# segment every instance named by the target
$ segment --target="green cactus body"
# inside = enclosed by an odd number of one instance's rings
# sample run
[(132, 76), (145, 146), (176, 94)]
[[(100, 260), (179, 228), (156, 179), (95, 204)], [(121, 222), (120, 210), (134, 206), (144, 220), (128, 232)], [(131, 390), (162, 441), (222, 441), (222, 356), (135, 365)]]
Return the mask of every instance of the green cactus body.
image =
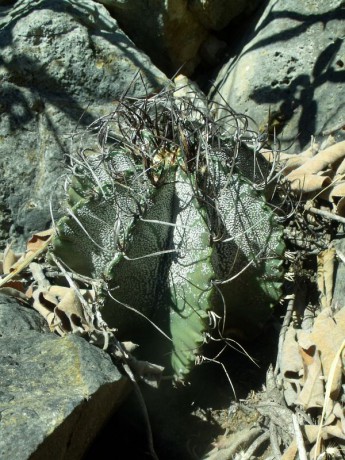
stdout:
[(176, 201), (175, 205), (178, 210), (175, 230), (173, 236), (173, 247), (179, 251), (172, 261), (169, 274), (169, 285), (171, 301), (170, 312), (170, 332), (173, 342), (172, 366), (179, 378), (185, 376), (194, 364), (195, 358), (199, 354), (208, 326), (208, 312), (212, 307), (212, 299), (214, 292), (213, 281), (215, 274), (211, 261), (213, 249), (210, 245), (210, 232), (206, 222), (206, 211), (200, 204), (195, 196), (192, 177), (188, 176), (180, 167), (176, 179)]
[(272, 306), (278, 302), (281, 296), (282, 280), (283, 276), (282, 257), (284, 250), (280, 225), (276, 221), (276, 217), (267, 205), (262, 195), (258, 193), (248, 179), (240, 174), (231, 173), (230, 167), (222, 157), (215, 155), (212, 159), (212, 164), (208, 182), (209, 195), (213, 194), (214, 198), (208, 207), (210, 220), (214, 222), (215, 235), (221, 235), (220, 240), (214, 244), (213, 262), (216, 272), (217, 284), (224, 298), (215, 301), (219, 313), (225, 315), (223, 301), (226, 301), (226, 310), (229, 315), (223, 327), (234, 333), (251, 339), (257, 335), (271, 314)]
[[(54, 250), (70, 268), (81, 274), (98, 278), (104, 275), (106, 278), (111, 266), (121, 261), (121, 252), (119, 248), (127, 241), (136, 216), (139, 212), (138, 207), (150, 205), (150, 194), (154, 192), (148, 180), (138, 186), (136, 166), (125, 151), (111, 152), (108, 162), (112, 161), (112, 167), (116, 173), (116, 178), (113, 178), (101, 156), (90, 157), (85, 160), (83, 175), (73, 177), (68, 191), (69, 205), (69, 216), (61, 219), (58, 225), (58, 237), (54, 242)], [(88, 171), (92, 169), (92, 174)]]
[(211, 261), (210, 233), (205, 221), (206, 214), (199, 204), (193, 189), (193, 178), (187, 175), (180, 166), (173, 166), (166, 175), (165, 182), (156, 189), (153, 199), (153, 204), (134, 228), (126, 255), (119, 263), (113, 265), (109, 286), (113, 291), (113, 297), (118, 304), (115, 309), (112, 301), (104, 310), (103, 317), (110, 324), (114, 324), (119, 330), (120, 337), (128, 340), (132, 338), (134, 327), (147, 329), (141, 316), (137, 316), (128, 309), (128, 305), (144, 314), (159, 324), (172, 339), (171, 362), (173, 369), (180, 378), (191, 369), (200, 350), (208, 324), (208, 311), (212, 308), (211, 300), (213, 289), (211, 281), (215, 277)]
[[(88, 157), (78, 157), (76, 175), (71, 181), (69, 192), (70, 215), (59, 221), (53, 251), (77, 272), (106, 280), (110, 294), (106, 297), (102, 315), (109, 326), (117, 328), (120, 340), (133, 340), (134, 329), (142, 331), (142, 340), (149, 341), (154, 335), (165, 345), (154, 347), (170, 355), (172, 368), (178, 378), (186, 378), (202, 348), (209, 326), (209, 313), (214, 310), (224, 318), (223, 330), (244, 330), (250, 337), (258, 333), (258, 324), (264, 324), (270, 314), (272, 305), (281, 297), (283, 244), (281, 227), (263, 198), (238, 168), (234, 152), (235, 141), (221, 136), (223, 128), (211, 118), (210, 113), (187, 100), (176, 102), (170, 93), (164, 93), (156, 99), (126, 103), (108, 118), (116, 140), (109, 149)], [(144, 319), (143, 315), (158, 326), (170, 340), (163, 337)], [(159, 357), (146, 356), (151, 360)]]
[[(126, 259), (123, 255), (121, 260), (112, 264), (111, 269), (108, 275), (110, 289), (112, 289), (114, 300), (119, 302), (117, 306), (113, 308), (114, 301), (110, 299), (102, 315), (108, 324), (114, 324), (119, 330), (120, 337), (127, 340), (132, 340), (133, 326), (142, 327), (143, 320), (141, 316), (136, 315), (126, 307), (127, 305), (154, 319), (159, 308), (165, 308), (161, 305), (167, 289), (167, 276), (170, 257), (170, 252), (165, 253), (169, 248), (169, 242), (174, 228), (170, 225), (173, 221), (173, 207), (175, 188), (174, 182), (175, 168), (171, 169), (169, 176), (170, 180), (157, 188), (152, 196), (152, 204), (140, 218), (136, 216), (136, 222), (125, 247)], [(128, 328), (130, 322), (132, 327)]]

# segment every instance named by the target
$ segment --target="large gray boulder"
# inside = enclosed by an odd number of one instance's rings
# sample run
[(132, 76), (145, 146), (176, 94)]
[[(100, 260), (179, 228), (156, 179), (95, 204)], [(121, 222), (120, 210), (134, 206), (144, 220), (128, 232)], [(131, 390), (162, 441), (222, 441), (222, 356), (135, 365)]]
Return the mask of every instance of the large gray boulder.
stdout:
[(137, 45), (147, 53), (158, 66), (167, 72), (173, 74), (179, 71), (186, 75), (191, 75), (202, 58), (211, 51), (215, 54), (222, 49), (224, 44), (212, 36), (212, 31), (222, 29), (234, 18), (242, 13), (250, 14), (262, 0), (176, 0), (172, 1), (162, 0), (149, 1), (135, 0), (96, 0), (106, 6), (112, 14)]
[(0, 295), (0, 459), (23, 460), (30, 458), (32, 460), (76, 460), (81, 459), (89, 446), (102, 427), (128, 394), (128, 380), (120, 374), (108, 355), (79, 337), (71, 335), (61, 338), (50, 332), (37, 312), (19, 304), (16, 300)]
[(254, 128), (264, 131), (270, 114), (270, 126), (275, 125), (285, 148), (294, 142), (291, 151), (298, 151), (306, 146), (310, 141), (311, 135), (326, 135), (336, 128), (341, 128), (345, 121), (345, 107), (343, 94), (345, 77), (344, 9), (342, 0), (325, 0), (321, 2), (292, 0), (270, 0), (251, 35), (245, 39), (241, 52), (225, 64), (216, 77), (210, 96), (216, 100), (228, 103), (236, 111), (250, 116), (257, 122), (250, 125)]
[(49, 200), (53, 199), (53, 211), (56, 215), (57, 200), (66, 170), (66, 155), (79, 146), (79, 140), (74, 138), (72, 134), (83, 131), (88, 124), (97, 118), (114, 110), (116, 101), (126, 92), (135, 97), (151, 94), (167, 84), (167, 79), (118, 27), (116, 20), (112, 18), (103, 6), (90, 0), (23, 0), (8, 8), (2, 8), (3, 15), (0, 20), (0, 183), (0, 243), (8, 238), (8, 234), (19, 238), (19, 243), (24, 241), (30, 233), (46, 228), (50, 224)]

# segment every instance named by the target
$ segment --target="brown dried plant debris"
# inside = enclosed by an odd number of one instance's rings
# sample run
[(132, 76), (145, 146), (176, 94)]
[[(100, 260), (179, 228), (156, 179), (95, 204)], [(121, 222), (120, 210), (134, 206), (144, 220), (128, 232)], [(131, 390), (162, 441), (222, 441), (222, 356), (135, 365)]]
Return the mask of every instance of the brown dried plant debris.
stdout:
[[(297, 197), (312, 199), (321, 198), (327, 202), (334, 214), (341, 217), (345, 217), (345, 141), (335, 143), (334, 138), (330, 136), (321, 147), (312, 139), (311, 146), (306, 150), (298, 154), (291, 154), (281, 153), (279, 156), (279, 169), (283, 177), (283, 181), (288, 185), (290, 190), (295, 193)], [(271, 151), (264, 151), (262, 154), (267, 160), (273, 162), (275, 157)]]
[[(327, 143), (321, 147), (313, 143), (309, 149), (298, 155), (281, 154), (278, 169), (280, 174), (283, 193), (290, 194), (291, 200), (297, 205), (289, 226), (297, 229), (303, 237), (302, 246), (294, 245), (294, 239), (290, 240), (293, 257), (290, 262), (292, 272), (290, 281), (298, 292), (297, 284), (306, 279), (305, 266), (310, 270), (314, 265), (313, 276), (316, 282), (310, 282), (310, 272), (307, 277), (309, 288), (312, 284), (319, 293), (319, 302), (306, 302), (307, 296), (302, 299), (289, 296), (293, 313), (283, 324), (275, 374), (277, 387), (283, 397), (283, 402), (275, 403), (275, 407), (280, 406), (280, 415), (274, 414), (273, 405), (265, 414), (272, 421), (289, 423), (293, 421), (294, 434), (290, 442), (278, 435), (278, 453), (274, 456), (285, 459), (296, 458), (307, 460), (321, 460), (334, 450), (340, 459), (345, 441), (345, 417), (344, 413), (345, 387), (345, 309), (334, 306), (333, 297), (337, 252), (333, 246), (332, 239), (335, 233), (344, 230), (338, 224), (345, 224), (345, 142), (334, 143), (330, 137)], [(305, 246), (305, 238), (313, 234), (317, 244), (313, 248)], [(266, 152), (266, 159), (273, 160), (272, 152)], [(291, 413), (285, 412), (284, 406)]]
[(12, 249), (12, 243), (8, 244), (3, 254), (0, 254), (0, 275), (5, 275), (0, 278), (0, 292), (5, 294), (9, 292), (8, 289), (15, 289), (18, 293), (18, 297), (23, 298), (23, 295), (27, 296), (28, 283), (27, 282), (27, 268), (32, 261), (40, 256), (48, 247), (53, 235), (54, 229), (51, 229), (36, 233), (31, 237), (27, 243), (26, 252), (17, 254)]
[[(308, 201), (308, 212), (321, 215), (326, 218), (340, 222), (345, 224), (345, 141), (336, 143), (333, 137), (330, 135), (321, 147), (312, 139), (310, 148), (298, 154), (279, 153), (278, 158), (278, 171), (281, 175), (281, 181), (295, 196), (297, 200)], [(269, 162), (277, 162), (277, 155), (268, 150), (261, 153)], [(320, 208), (320, 201), (325, 205)]]
[[(345, 440), (344, 410), (342, 400), (344, 394), (343, 383), (344, 366), (345, 362), (343, 352), (340, 353), (341, 359), (336, 360), (340, 349), (343, 345), (345, 334), (345, 309), (341, 309), (335, 313), (329, 308), (323, 308), (316, 317), (312, 329), (307, 331), (296, 328), (291, 323), (286, 334), (281, 356), (280, 365), (281, 372), (279, 377), (282, 381), (285, 399), (288, 405), (292, 410), (306, 414), (313, 414), (314, 419), (303, 423), (302, 432), (308, 448), (310, 458), (317, 441), (318, 431), (322, 442), (332, 440), (336, 442)], [(317, 448), (318, 456), (321, 452), (319, 445)], [(323, 421), (320, 420), (323, 412)]]
[[(137, 346), (131, 342), (119, 342), (115, 335), (116, 330), (109, 328), (102, 318), (100, 311), (102, 301), (99, 294), (102, 289), (102, 281), (88, 279), (75, 274), (68, 271), (55, 256), (51, 253), (49, 264), (45, 259), (44, 254), (48, 247), (54, 233), (53, 229), (36, 233), (28, 240), (25, 253), (16, 254), (12, 249), (12, 244), (8, 245), (0, 258), (0, 276), (0, 293), (15, 297), (33, 308), (45, 318), (52, 332), (62, 336), (73, 333), (82, 336), (92, 344), (104, 349), (126, 368), (125, 372), (136, 385), (136, 379), (142, 380), (152, 386), (157, 387), (163, 371), (163, 367), (144, 361), (139, 361), (131, 354)], [(47, 270), (59, 276), (49, 280), (46, 275)]]

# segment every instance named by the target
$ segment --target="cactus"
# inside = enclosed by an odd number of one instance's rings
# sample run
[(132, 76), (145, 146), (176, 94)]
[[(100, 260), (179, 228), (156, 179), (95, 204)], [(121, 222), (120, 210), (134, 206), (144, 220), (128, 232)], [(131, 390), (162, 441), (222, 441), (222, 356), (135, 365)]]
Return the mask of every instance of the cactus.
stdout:
[[(112, 114), (97, 121), (89, 128), (99, 135), (99, 148), (80, 152), (72, 159), (73, 173), (68, 190), (68, 214), (58, 222), (53, 251), (72, 269), (81, 274), (106, 280), (108, 291), (101, 314), (110, 327), (116, 327), (120, 338), (130, 340), (135, 330), (144, 331), (143, 315), (159, 327), (170, 341), (162, 338), (161, 350), (170, 354), (172, 370), (179, 379), (186, 378), (202, 348), (210, 328), (209, 314), (214, 311), (223, 318), (222, 330), (242, 330), (251, 335), (257, 333), (260, 324), (264, 324), (281, 295), (283, 242), (282, 229), (275, 215), (255, 185), (257, 178), (253, 152), (238, 140), (244, 132), (238, 125), (231, 135), (229, 125), (232, 120), (239, 125), (238, 118), (229, 112), (228, 120), (217, 122), (212, 118), (214, 107), (209, 107), (199, 98), (177, 97), (166, 88), (161, 94), (139, 100), (123, 99)], [(148, 340), (146, 330), (143, 340)]]

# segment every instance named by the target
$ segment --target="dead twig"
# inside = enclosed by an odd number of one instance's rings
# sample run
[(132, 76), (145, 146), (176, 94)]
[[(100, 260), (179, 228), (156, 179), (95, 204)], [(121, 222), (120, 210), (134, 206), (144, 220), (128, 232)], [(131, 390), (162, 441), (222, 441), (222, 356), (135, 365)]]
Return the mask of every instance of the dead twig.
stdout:
[(277, 428), (273, 421), (270, 421), (269, 429), (270, 435), (270, 441), (275, 460), (280, 460), (281, 458), (281, 454), (279, 446)]
[(293, 295), (290, 300), (289, 300), (287, 309), (283, 322), (279, 336), (278, 349), (277, 357), (274, 372), (274, 376), (277, 377), (280, 367), (281, 356), (284, 342), (286, 333), (291, 320), (292, 314), (294, 309), (295, 301), (295, 294), (293, 294)]
[(331, 134), (335, 132), (344, 128), (345, 124), (344, 120), (342, 121), (336, 125), (322, 132), (322, 136), (326, 136)]
[(241, 460), (249, 460), (253, 455), (256, 450), (264, 443), (270, 439), (270, 432), (266, 431), (258, 437), (241, 457)]
[(33, 262), (29, 265), (31, 272), (34, 279), (37, 283), (39, 288), (43, 290), (49, 290), (50, 286), (51, 286), (50, 283), (46, 278), (42, 268), (40, 264)]
[(326, 414), (329, 402), (331, 398), (330, 398), (332, 387), (334, 377), (338, 363), (338, 362), (345, 347), (345, 339), (344, 339), (337, 351), (333, 359), (330, 370), (329, 375), (327, 380), (326, 389), (323, 407), (316, 440), (314, 454), (314, 460), (316, 460), (320, 452), (322, 436), (321, 437), (323, 424)]
[(296, 414), (292, 414), (292, 418), (295, 435), (295, 437), (298, 449), (299, 456), (300, 460), (308, 460), (308, 459), (304, 443), (303, 436), (301, 432), (298, 420)]
[(87, 317), (88, 323), (89, 321), (90, 326), (93, 326), (93, 321), (94, 315), (88, 303), (81, 294), (79, 289), (69, 274), (65, 269), (61, 263), (57, 258), (54, 253), (51, 253), (51, 255), (52, 259), (57, 266), (65, 277), (67, 281), (70, 286), (75, 292), (80, 302), (83, 307), (84, 313)]
[[(243, 449), (248, 446), (252, 446), (256, 439), (261, 436), (263, 431), (261, 427), (253, 427), (251, 428), (245, 428), (244, 430), (233, 433), (225, 440), (221, 448), (215, 447), (205, 458), (205, 460), (224, 460), (228, 459), (233, 458)], [(242, 455), (240, 458), (242, 459)]]
[(37, 257), (43, 252), (46, 250), (53, 237), (53, 235), (51, 235), (42, 245), (41, 247), (28, 256), (11, 272), (2, 279), (0, 281), (0, 288), (5, 285), (5, 284), (19, 273), (25, 268)]
[(345, 224), (345, 218), (337, 215), (328, 211), (322, 210), (311, 206), (311, 207), (306, 208), (306, 211), (315, 214), (319, 215), (330, 220), (332, 220)]

